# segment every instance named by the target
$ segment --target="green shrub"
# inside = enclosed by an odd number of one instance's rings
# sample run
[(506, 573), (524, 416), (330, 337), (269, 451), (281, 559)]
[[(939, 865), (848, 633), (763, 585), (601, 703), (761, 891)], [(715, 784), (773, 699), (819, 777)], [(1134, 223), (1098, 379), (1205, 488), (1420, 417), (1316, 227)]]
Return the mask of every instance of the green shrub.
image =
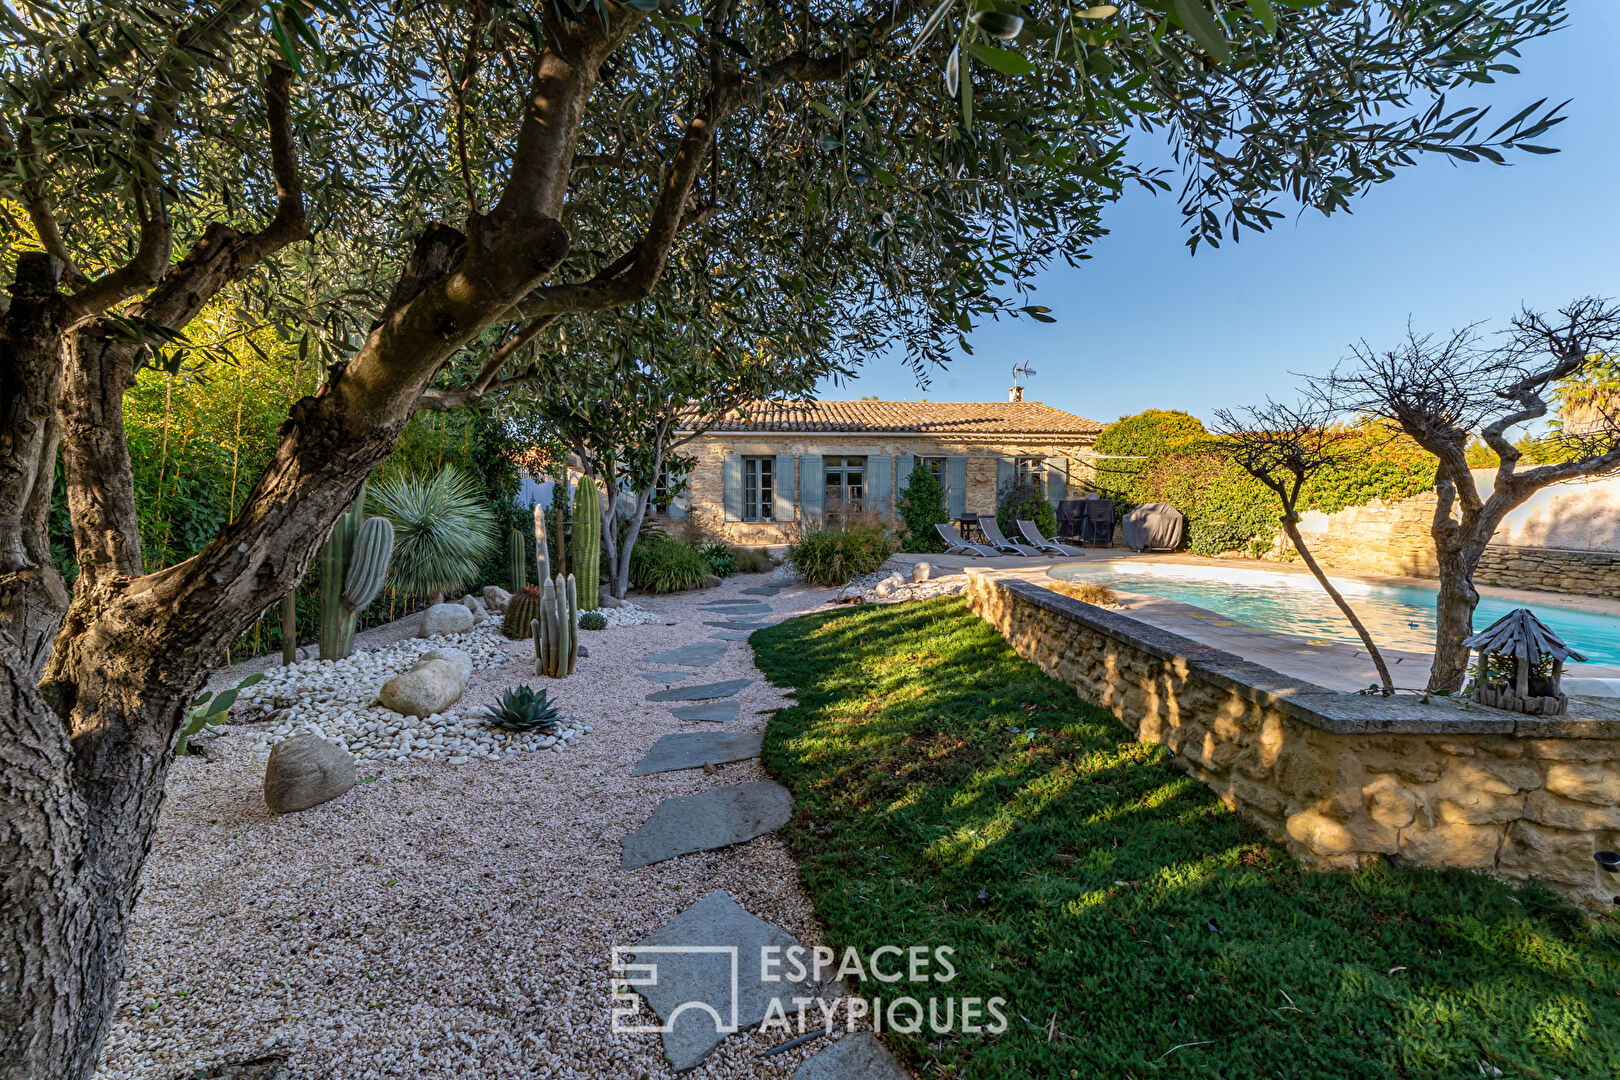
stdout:
[(875, 571), (899, 549), (899, 543), (886, 527), (875, 523), (858, 523), (840, 527), (822, 526), (802, 530), (799, 539), (788, 548), (787, 561), (803, 579), (830, 588), (840, 586), (855, 578)]
[(1158, 460), (1143, 479), (1144, 502), (1167, 502), (1186, 517), (1186, 538), (1189, 549), (1198, 555), (1213, 555), (1240, 549), (1254, 555), (1269, 547), (1280, 524), (1281, 509), (1276, 496), (1224, 454), (1213, 451), (1173, 455)]
[(708, 560), (695, 544), (672, 538), (662, 533), (649, 532), (639, 539), (631, 555), (630, 580), (634, 587), (652, 593), (668, 593), (699, 587), (711, 572)]
[(999, 495), (996, 519), (1001, 532), (1010, 539), (1018, 535), (1016, 519), (1032, 520), (1039, 528), (1043, 536), (1056, 536), (1056, 511), (1048, 499), (1043, 486), (1038, 479), (1019, 477), (1004, 485)]
[(935, 553), (945, 551), (945, 546), (933, 526), (950, 521), (944, 488), (930, 468), (919, 465), (912, 469), (906, 484), (900, 491), (898, 507), (904, 525), (903, 550), (915, 553)]
[(450, 465), (425, 480), (408, 474), (385, 478), (371, 488), (370, 511), (391, 520), (395, 530), (395, 545), (388, 583), (395, 589), (414, 595), (442, 596), (476, 582), (483, 564), (497, 546), (495, 515), (476, 484)]
[(1096, 453), (1106, 456), (1097, 463), (1096, 484), (1100, 493), (1114, 500), (1117, 514), (1121, 515), (1134, 507), (1153, 501), (1143, 490), (1144, 478), (1159, 458), (1179, 452), (1209, 436), (1207, 430), (1198, 418), (1179, 410), (1148, 409), (1140, 413), (1122, 417), (1101, 432), (1095, 445)]
[(599, 631), (607, 628), (606, 616), (598, 609), (581, 613), (578, 619), (578, 624), (581, 629), (592, 631)]
[(737, 560), (733, 549), (724, 543), (717, 541), (702, 547), (700, 551), (709, 566), (709, 571), (715, 575), (723, 578), (731, 576), (737, 572)]
[(762, 547), (734, 548), (733, 551), (737, 573), (763, 573), (771, 571), (777, 565), (768, 550)]

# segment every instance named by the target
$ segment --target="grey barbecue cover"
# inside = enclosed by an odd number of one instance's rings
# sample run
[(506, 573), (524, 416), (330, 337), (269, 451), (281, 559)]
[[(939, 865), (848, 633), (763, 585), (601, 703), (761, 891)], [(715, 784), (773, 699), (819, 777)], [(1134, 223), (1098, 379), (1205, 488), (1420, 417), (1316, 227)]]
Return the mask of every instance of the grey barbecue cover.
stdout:
[(1126, 514), (1122, 521), (1123, 536), (1127, 546), (1134, 550), (1172, 550), (1180, 545), (1184, 528), (1184, 516), (1167, 503), (1154, 503), (1141, 506)]

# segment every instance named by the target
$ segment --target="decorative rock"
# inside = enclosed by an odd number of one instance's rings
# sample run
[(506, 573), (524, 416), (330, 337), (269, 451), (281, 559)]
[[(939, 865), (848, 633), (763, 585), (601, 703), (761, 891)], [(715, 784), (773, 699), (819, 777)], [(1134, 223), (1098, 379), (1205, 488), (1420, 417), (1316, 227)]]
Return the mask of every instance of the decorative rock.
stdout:
[(758, 757), (763, 737), (758, 734), (718, 731), (706, 731), (663, 735), (631, 772), (635, 776), (700, 767), (707, 764), (721, 764)]
[(608, 608), (622, 608), (626, 606), (626, 602), (613, 596), (611, 592), (606, 587), (602, 587), (599, 591), (598, 598), (599, 607)]
[(710, 666), (721, 660), (729, 648), (724, 642), (710, 641), (699, 641), (647, 656), (643, 659), (650, 663), (678, 665), (694, 667)]
[(786, 787), (768, 780), (712, 788), (697, 795), (671, 797), (660, 804), (644, 824), (622, 840), (621, 869), (631, 870), (694, 852), (718, 849), (746, 841), (778, 829), (791, 818), (792, 798)]
[(740, 715), (740, 705), (735, 702), (717, 702), (712, 704), (676, 707), (671, 709), (671, 714), (677, 719), (686, 721), (724, 723), (734, 720)]
[(464, 605), (457, 603), (440, 603), (430, 607), (423, 612), (420, 622), (419, 636), (425, 637), (463, 633), (473, 628), (475, 620), (472, 612)]
[(648, 701), (694, 701), (730, 697), (746, 687), (752, 685), (755, 680), (741, 678), (718, 682), (671, 688), (656, 692), (648, 696)]
[(847, 1036), (820, 1051), (801, 1064), (794, 1074), (793, 1080), (909, 1080), (909, 1074), (902, 1069), (872, 1031), (862, 1031)]
[(920, 561), (912, 566), (911, 577), (912, 583), (921, 583), (926, 582), (930, 579), (932, 572), (932, 568), (930, 563), (926, 561)]
[(386, 708), (402, 715), (426, 717), (441, 713), (462, 696), (465, 685), (455, 664), (446, 660), (434, 659), (422, 662), (407, 672), (385, 682), (379, 691), (379, 701)]
[(441, 648), (427, 651), (418, 658), (418, 666), (425, 661), (434, 660), (441, 660), (451, 663), (456, 669), (464, 683), (470, 679), (475, 666), (472, 657), (466, 651), (455, 648)]
[(722, 580), (719, 576), (712, 574), (708, 574), (703, 577), (702, 584), (702, 588), (713, 588), (718, 587), (722, 584)]
[(465, 607), (477, 618), (484, 618), (489, 614), (481, 598), (470, 595), (463, 596), (458, 602)]
[(337, 797), (356, 785), (354, 758), (340, 746), (312, 734), (304, 734), (280, 742), (272, 749), (265, 773), (264, 796), (269, 809), (278, 814), (300, 811)]
[(481, 593), (487, 610), (504, 613), (511, 597), (510, 592), (496, 585), (485, 586)]

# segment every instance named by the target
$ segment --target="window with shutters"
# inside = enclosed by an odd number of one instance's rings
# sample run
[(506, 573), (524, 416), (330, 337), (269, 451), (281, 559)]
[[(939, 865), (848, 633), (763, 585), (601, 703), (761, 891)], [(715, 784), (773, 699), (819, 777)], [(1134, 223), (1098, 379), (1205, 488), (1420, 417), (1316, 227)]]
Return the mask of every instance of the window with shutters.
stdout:
[(1038, 484), (1044, 484), (1047, 472), (1047, 462), (1045, 457), (1041, 455), (1027, 455), (1017, 457), (1015, 463), (1015, 475), (1018, 480), (1032, 482)]
[(865, 503), (867, 459), (863, 456), (846, 456), (842, 457), (825, 457), (824, 464), (825, 520), (830, 524), (838, 524), (861, 515)]
[(943, 489), (947, 484), (947, 459), (943, 457), (918, 457), (918, 467), (927, 468)]
[(774, 521), (776, 459), (772, 457), (743, 457), (743, 521)]

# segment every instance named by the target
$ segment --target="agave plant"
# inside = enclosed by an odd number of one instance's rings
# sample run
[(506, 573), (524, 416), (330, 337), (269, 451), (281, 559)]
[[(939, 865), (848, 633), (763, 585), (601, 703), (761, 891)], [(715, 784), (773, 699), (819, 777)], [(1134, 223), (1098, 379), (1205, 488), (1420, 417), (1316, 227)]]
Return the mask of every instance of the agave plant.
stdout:
[(560, 721), (557, 707), (549, 702), (546, 690), (537, 691), (526, 685), (521, 685), (504, 693), (500, 703), (488, 709), (483, 718), (489, 725), (507, 731), (521, 733), (541, 729), (554, 728)]
[(371, 511), (393, 522), (395, 536), (390, 582), (399, 591), (425, 597), (437, 604), (447, 595), (476, 580), (483, 564), (498, 543), (494, 515), (475, 482), (448, 465), (427, 479), (405, 475), (382, 480), (370, 491)]

